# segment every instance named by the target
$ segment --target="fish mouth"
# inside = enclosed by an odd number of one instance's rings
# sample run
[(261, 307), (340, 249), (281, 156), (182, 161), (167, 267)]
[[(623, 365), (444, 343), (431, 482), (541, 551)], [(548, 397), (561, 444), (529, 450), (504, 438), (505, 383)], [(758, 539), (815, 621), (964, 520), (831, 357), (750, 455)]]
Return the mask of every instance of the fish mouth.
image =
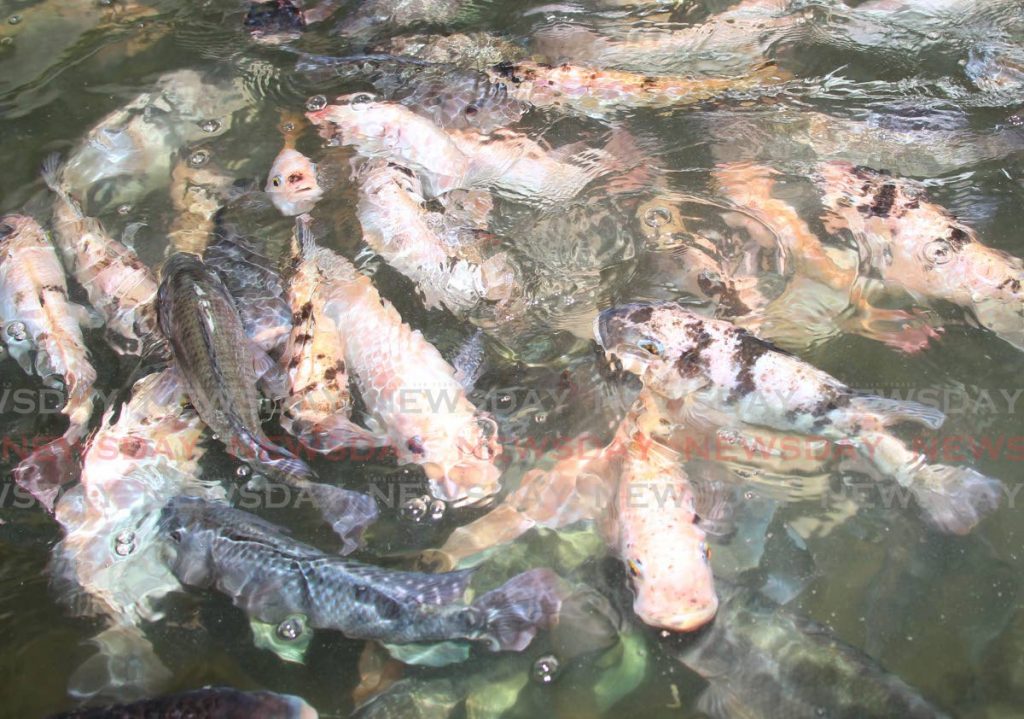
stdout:
[(674, 632), (693, 632), (710, 622), (716, 616), (719, 604), (717, 599), (705, 606), (693, 610), (653, 615), (637, 607), (633, 607), (638, 616), (648, 625)]

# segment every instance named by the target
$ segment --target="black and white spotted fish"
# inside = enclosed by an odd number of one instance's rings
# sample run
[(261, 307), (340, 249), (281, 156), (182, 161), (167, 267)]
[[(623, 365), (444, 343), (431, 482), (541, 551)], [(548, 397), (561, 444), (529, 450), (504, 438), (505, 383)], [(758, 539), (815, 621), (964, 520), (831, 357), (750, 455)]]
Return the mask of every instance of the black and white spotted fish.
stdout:
[(856, 239), (872, 273), (889, 285), (902, 288), (915, 298), (924, 301), (942, 300), (957, 305), (971, 313), (981, 325), (1017, 348), (1024, 350), (1024, 260), (979, 242), (973, 230), (959, 221), (945, 209), (929, 201), (920, 186), (914, 182), (846, 163), (832, 162), (819, 166), (817, 176), (831, 229), (847, 229)]
[(911, 421), (936, 430), (945, 419), (939, 410), (917, 404), (857, 393), (832, 376), (726, 322), (704, 318), (672, 302), (627, 304), (602, 312), (594, 322), (598, 344), (663, 400), (671, 420), (673, 403), (686, 398), (697, 402), (722, 425), (759, 426), (853, 445), (872, 465), (910, 489), (930, 520), (944, 531), (962, 534), (973, 528), (983, 517), (998, 506), (1002, 484), (969, 468), (928, 463), (924, 455), (913, 451), (886, 429), (891, 425)]
[(522, 650), (540, 629), (550, 626), (562, 605), (558, 577), (547, 568), (525, 572), (470, 602), (465, 601), (473, 570), (434, 574), (385, 569), (331, 555), (286, 536), (279, 528), (254, 515), (219, 504), (179, 496), (163, 510), (162, 525), (173, 551), (172, 568), (181, 583), (199, 587), (213, 586), (232, 597), (233, 601), (253, 618), (270, 623), (280, 623), (293, 616), (304, 614), (310, 627), (337, 630), (354, 639), (370, 639), (399, 644), (464, 640), (483, 643), (492, 651)]
[(85, 436), (93, 410), (93, 387), (96, 377), (83, 337), (80, 324), (90, 321), (86, 309), (68, 302), (64, 270), (44, 229), (31, 217), (10, 214), (0, 219), (0, 324), (3, 332), (2, 339), (9, 353), (26, 372), (38, 376), (48, 387), (65, 390), (67, 398), (62, 411), (70, 423), (63, 437), (52, 445), (42, 448), (25, 459), (14, 471), (15, 479), (48, 507), (52, 507), (71, 448)]

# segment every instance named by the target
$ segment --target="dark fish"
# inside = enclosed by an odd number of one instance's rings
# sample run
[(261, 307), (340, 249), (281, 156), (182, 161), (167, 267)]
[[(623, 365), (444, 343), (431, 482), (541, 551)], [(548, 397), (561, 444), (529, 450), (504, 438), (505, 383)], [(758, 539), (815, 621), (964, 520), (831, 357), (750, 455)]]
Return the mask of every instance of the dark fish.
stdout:
[(201, 418), (226, 446), (229, 452), (278, 480), (309, 494), (333, 529), (345, 542), (345, 552), (354, 549), (361, 533), (377, 517), (377, 507), (372, 498), (362, 494), (314, 482), (312, 470), (291, 452), (271, 441), (260, 427), (258, 382), (263, 375), (273, 372), (276, 365), (262, 350), (247, 338), (234, 301), (220, 276), (197, 256), (178, 252), (170, 258), (164, 267), (158, 298), (160, 326), (169, 340), (175, 362), (188, 395)]
[(175, 552), (171, 567), (181, 583), (197, 587), (215, 586), (254, 619), (277, 624), (296, 615), (304, 615), (309, 627), (338, 630), (353, 639), (371, 639), (397, 644), (466, 640), (485, 643), (491, 650), (522, 650), (539, 630), (550, 626), (561, 605), (557, 575), (546, 569), (526, 571), (468, 604), (463, 601), (473, 570), (434, 574), (385, 569), (331, 555), (286, 536), (278, 527), (251, 514), (223, 505), (179, 496), (165, 507), (160, 523)]
[(231, 688), (219, 687), (201, 689), (115, 706), (81, 709), (55, 715), (50, 719), (296, 719), (317, 719), (319, 713), (299, 697), (263, 691), (255, 692), (245, 692)]
[(217, 215), (213, 240), (204, 253), (204, 262), (218, 273), (233, 298), (247, 336), (265, 351), (272, 352), (279, 347), (291, 330), (291, 310), (286, 298), (286, 288), (279, 272), (280, 262), (272, 257), (273, 252), (268, 242), (260, 238), (241, 234), (236, 226), (224, 221), (222, 212)]
[(880, 666), (872, 658), (834, 636), (825, 627), (787, 611), (751, 589), (719, 582), (720, 607), (715, 621), (691, 641), (671, 639), (665, 643), (676, 658), (710, 683), (698, 701), (698, 708), (714, 719), (777, 719), (854, 717), (858, 719), (935, 719), (948, 716), (929, 703), (916, 690)]

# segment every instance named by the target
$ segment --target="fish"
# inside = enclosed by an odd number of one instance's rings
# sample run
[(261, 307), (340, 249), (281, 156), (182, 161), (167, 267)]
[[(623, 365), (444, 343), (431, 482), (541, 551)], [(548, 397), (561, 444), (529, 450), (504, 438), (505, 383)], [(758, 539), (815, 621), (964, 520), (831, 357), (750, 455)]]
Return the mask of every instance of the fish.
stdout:
[(197, 414), (186, 406), (187, 398), (175, 369), (167, 368), (137, 380), (125, 405), (108, 407), (100, 427), (89, 439), (83, 453), (80, 482), (59, 497), (54, 513), (64, 535), (54, 549), (50, 570), (52, 587), (75, 614), (100, 617), (105, 627), (93, 641), (100, 650), (77, 668), (69, 681), (73, 695), (112, 694), (123, 698), (133, 692), (157, 692), (170, 677), (144, 632), (145, 623), (161, 619), (160, 599), (182, 588), (162, 559), (162, 540), (155, 529), (159, 512), (169, 499), (182, 493), (223, 502), (227, 495), (218, 482), (200, 479), (199, 461), (206, 452), (202, 442), (205, 426)]
[(352, 404), (346, 355), (347, 334), (326, 311), (333, 298), (335, 283), (350, 273), (350, 265), (330, 250), (319, 248), (311, 238), (310, 218), (301, 215), (297, 220), (294, 240), (297, 265), (288, 285), (287, 295), (292, 313), (292, 327), (281, 358), (281, 365), (287, 377), (288, 391), (281, 408), (281, 425), (309, 449), (329, 454), (343, 448), (380, 446), (385, 440), (350, 420)]
[(233, 299), (218, 274), (195, 255), (176, 253), (164, 264), (158, 300), (160, 326), (168, 338), (174, 362), (188, 396), (202, 419), (225, 445), (229, 452), (312, 499), (326, 521), (341, 538), (346, 552), (355, 549), (365, 528), (377, 518), (376, 502), (367, 495), (313, 481), (313, 473), (308, 465), (288, 450), (272, 442), (263, 431), (259, 414), (260, 397), (257, 382), (265, 375), (273, 375), (276, 365), (259, 347), (247, 339)]
[(361, 175), (359, 200), (357, 211), (366, 244), (397, 270), (411, 279), (423, 293), (424, 303), (428, 308), (443, 306), (457, 314), (469, 311), (483, 301), (508, 302), (519, 285), (518, 274), (506, 253), (499, 252), (480, 262), (467, 252), (457, 232), (444, 227), (444, 216), (426, 211), (419, 181), (402, 168), (393, 165), (373, 163), (365, 167)]
[(789, 79), (789, 75), (771, 63), (752, 68), (748, 73), (735, 77), (706, 77), (651, 75), (564, 63), (556, 66), (525, 60), (498, 64), (487, 71), (490, 82), (506, 87), (510, 96), (535, 107), (565, 108), (589, 117), (604, 119), (621, 112), (638, 108), (666, 108), (698, 103), (727, 94), (762, 89), (767, 90)]
[(867, 461), (911, 492), (929, 521), (942, 531), (963, 535), (999, 506), (1003, 484), (970, 468), (928, 463), (927, 456), (910, 449), (887, 428), (906, 421), (936, 430), (945, 418), (940, 410), (915, 403), (856, 393), (837, 379), (724, 320), (706, 319), (673, 302), (630, 303), (603, 311), (594, 321), (595, 337), (607, 356), (615, 358), (626, 371), (636, 375), (664, 404), (667, 418), (672, 419), (671, 403), (688, 398), (720, 417), (722, 426), (760, 426), (850, 445)]
[(132, 250), (110, 236), (98, 220), (85, 214), (82, 207), (69, 191), (58, 155), (50, 155), (44, 163), (42, 174), (45, 183), (56, 196), (53, 209), (53, 238), (64, 265), (85, 290), (90, 304), (103, 318), (108, 341), (117, 353), (159, 358), (166, 355), (166, 342), (159, 329), (155, 304), (158, 284), (154, 273)]
[(61, 411), (69, 420), (68, 428), (60, 439), (33, 452), (13, 469), (15, 480), (51, 511), (60, 485), (73, 470), (73, 448), (86, 436), (94, 407), (93, 387), (97, 376), (82, 333), (82, 326), (92, 326), (94, 322), (86, 309), (69, 301), (64, 270), (47, 233), (32, 216), (7, 215), (0, 218), (0, 319), (3, 329), (2, 341), (11, 357), (15, 359), (25, 372), (39, 377), (45, 386), (65, 391), (66, 399)]
[(871, 271), (887, 285), (903, 289), (920, 302), (945, 301), (963, 308), (983, 327), (1018, 349), (1024, 350), (1024, 260), (981, 243), (973, 229), (959, 221), (945, 209), (929, 200), (922, 186), (912, 181), (846, 163), (833, 162), (819, 165), (816, 174), (826, 213), (826, 225), (834, 231), (845, 230), (853, 235)]
[(500, 489), (500, 470), (495, 462), (501, 453), (495, 420), (470, 402), (453, 369), (421, 333), (410, 328), (391, 304), (380, 296), (369, 278), (360, 274), (348, 260), (323, 248), (314, 249), (315, 239), (307, 233), (302, 240), (303, 257), (312, 257), (321, 268), (329, 268), (328, 283), (322, 286), (323, 314), (343, 335), (345, 368), (352, 375), (367, 412), (366, 423), (372, 433), (386, 439), (400, 463), (417, 462), (426, 472), (433, 497), (459, 505), (484, 503)]
[(447, 131), (401, 104), (381, 100), (371, 93), (357, 93), (336, 98), (335, 102), (305, 114), (326, 140), (353, 146), (364, 156), (383, 158), (416, 172), (428, 199), (456, 189), (475, 189), (490, 188), (517, 200), (554, 204), (571, 200), (594, 180), (613, 171), (621, 164), (614, 154), (599, 149), (571, 147), (569, 152), (549, 151), (525, 135), (509, 130), (499, 130), (486, 134), (471, 130)]
[(225, 206), (235, 178), (212, 161), (209, 151), (201, 149), (194, 152), (187, 151), (180, 154), (171, 172), (170, 198), (175, 214), (167, 233), (174, 251), (189, 252), (201, 255), (206, 248), (214, 228), (214, 217)]
[(248, 104), (240, 82), (220, 83), (207, 81), (201, 73), (189, 68), (166, 73), (157, 78), (151, 90), (142, 93), (101, 119), (69, 154), (64, 172), (64, 181), (69, 192), (95, 215), (124, 203), (131, 203), (151, 191), (166, 187), (178, 152), (187, 145), (223, 134), (231, 128), (234, 115)]
[(633, 610), (646, 625), (676, 632), (693, 632), (713, 619), (718, 607), (706, 534), (698, 524), (693, 490), (678, 455), (657, 446), (647, 437), (638, 434), (625, 447), (616, 500), (614, 522), (617, 527), (617, 553), (625, 563), (634, 593)]
[(459, 67), (483, 71), (497, 63), (519, 60), (526, 54), (525, 48), (513, 41), (491, 33), (478, 32), (456, 33), (448, 34), (423, 34), (403, 35), (382, 39), (376, 50), (387, 55), (410, 57), (429, 63), (444, 64), (455, 64)]
[(266, 691), (247, 692), (227, 687), (207, 687), (175, 694), (114, 706), (79, 709), (53, 715), (49, 719), (170, 719), (187, 716), (196, 719), (318, 719), (318, 712), (299, 697)]
[(719, 581), (721, 601), (716, 619), (702, 633), (668, 636), (661, 645), (669, 655), (704, 678), (709, 684), (697, 701), (699, 711), (714, 719), (756, 718), (761, 719), (787, 719), (792, 717), (845, 716), (872, 719), (899, 717), (909, 719), (942, 719), (948, 716), (900, 678), (888, 672), (872, 658), (834, 635), (829, 629), (772, 602), (750, 587)]
[(473, 572), (467, 571), (433, 574), (385, 569), (328, 554), (293, 539), (265, 520), (241, 510), (181, 496), (168, 503), (161, 516), (162, 530), (171, 542), (171, 568), (184, 584), (195, 587), (213, 586), (226, 594), (251, 617), (274, 625), (301, 614), (311, 628), (334, 629), (353, 639), (369, 639), (398, 644), (463, 640), (480, 643), (491, 651), (519, 651), (526, 647), (540, 629), (551, 627), (561, 604), (558, 576), (546, 569), (530, 570), (467, 603), (465, 598)]
[(285, 216), (294, 216), (310, 212), (325, 193), (318, 181), (316, 164), (308, 157), (292, 147), (285, 146), (277, 155), (270, 169), (265, 189), (275, 207)]
[(335, 31), (345, 37), (374, 35), (385, 30), (396, 31), (405, 28), (425, 25), (436, 26), (447, 26), (458, 20), (469, 19), (476, 10), (473, 4), (463, 0), (366, 0), (346, 15)]
[(250, 3), (244, 22), (244, 26), (255, 41), (267, 45), (278, 45), (295, 40), (312, 24), (321, 22), (328, 18), (341, 4), (339, 0), (321, 0), (312, 7), (304, 7), (305, 3), (288, 0), (269, 0)]
[[(247, 338), (265, 352), (274, 354), (280, 349), (292, 328), (291, 309), (286, 297), (286, 285), (280, 271), (285, 262), (286, 251), (276, 251), (270, 233), (246, 234), (234, 223), (228, 220), (226, 211), (222, 210), (215, 217), (213, 238), (203, 253), (203, 261), (218, 274), (233, 299)], [(287, 251), (287, 245), (280, 243), (283, 249)]]

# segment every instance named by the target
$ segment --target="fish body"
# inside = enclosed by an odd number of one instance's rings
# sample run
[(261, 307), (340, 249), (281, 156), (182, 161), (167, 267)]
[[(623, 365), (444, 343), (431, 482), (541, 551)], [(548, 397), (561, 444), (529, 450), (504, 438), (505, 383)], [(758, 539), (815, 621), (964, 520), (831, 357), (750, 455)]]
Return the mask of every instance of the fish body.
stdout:
[(334, 104), (306, 114), (323, 136), (354, 147), (367, 157), (382, 157), (416, 172), (428, 197), (434, 197), (454, 189), (492, 188), (511, 197), (547, 203), (570, 201), (592, 181), (616, 168), (615, 158), (609, 153), (594, 149), (587, 149), (565, 158), (547, 151), (525, 135), (506, 130), (498, 130), (486, 135), (474, 130), (448, 131), (400, 104), (381, 101), (367, 92), (338, 97)]
[(705, 532), (697, 525), (694, 496), (679, 456), (655, 445), (649, 440), (639, 436), (626, 445), (615, 505), (615, 523), (618, 527), (617, 552), (625, 563), (633, 585), (635, 614), (647, 625), (674, 631), (692, 631), (712, 620), (718, 607)]
[(299, 697), (264, 691), (246, 692), (224, 687), (210, 687), (116, 706), (81, 709), (55, 715), (49, 719), (174, 719), (187, 716), (193, 719), (317, 719), (319, 713)]
[(670, 649), (675, 657), (710, 683), (698, 701), (698, 708), (713, 719), (756, 717), (760, 719), (788, 719), (796, 717), (855, 717), (866, 719), (897, 717), (909, 719), (940, 719), (947, 716), (899, 678), (887, 672), (870, 657), (836, 637), (824, 627), (792, 613), (750, 589), (719, 582), (722, 601), (715, 621), (703, 632), (682, 639)]
[(63, 389), (67, 399), (61, 411), (69, 419), (69, 426), (61, 440), (50, 447), (40, 449), (20, 464), (14, 471), (17, 481), (51, 509), (61, 477), (54, 475), (47, 463), (50, 458), (56, 459), (69, 455), (71, 448), (85, 436), (93, 410), (93, 385), (97, 378), (79, 325), (87, 320), (85, 309), (69, 302), (64, 270), (48, 235), (34, 219), (26, 216), (8, 215), (0, 219), (0, 319), (3, 329), (2, 339), (11, 355), (26, 372), (38, 376), (46, 386)]
[(165, 350), (164, 340), (159, 331), (155, 304), (158, 283), (153, 273), (132, 250), (110, 236), (99, 221), (85, 214), (80, 204), (71, 194), (64, 180), (64, 171), (56, 156), (51, 156), (43, 167), (43, 179), (56, 196), (53, 211), (54, 240), (65, 265), (86, 292), (91, 305), (104, 319), (109, 340), (116, 351), (122, 354), (162, 354)]
[(502, 63), (491, 68), (488, 73), (491, 82), (506, 87), (511, 97), (537, 107), (564, 107), (591, 117), (602, 118), (617, 111), (646, 107), (659, 108), (678, 106), (705, 101), (730, 92), (744, 91), (781, 82), (786, 76), (773, 65), (758, 68), (746, 75), (732, 78), (722, 77), (655, 76), (579, 65), (565, 64), (555, 66), (524, 60), (513, 63)]
[(197, 154), (189, 156), (180, 156), (171, 172), (170, 199), (175, 212), (168, 234), (174, 250), (201, 255), (207, 246), (214, 228), (214, 218), (224, 205), (234, 179), (231, 175), (207, 160), (208, 155)]
[(245, 331), (246, 337), (266, 352), (273, 353), (281, 346), (291, 329), (291, 311), (286, 296), (287, 291), (279, 270), (282, 260), (274, 257), (270, 242), (264, 237), (242, 234), (237, 227), (220, 216), (215, 225), (215, 233), (211, 243), (206, 247), (203, 257), (205, 263), (219, 275), (232, 297)]
[(414, 462), (423, 466), (435, 497), (460, 504), (482, 502), (498, 491), (500, 471), (494, 462), (502, 450), (496, 439), (496, 426), (492, 418), (473, 407), (453, 370), (433, 345), (403, 322), (396, 309), (378, 294), (369, 278), (359, 274), (349, 261), (324, 249), (310, 250), (311, 237), (302, 253), (323, 268), (329, 268), (328, 282), (322, 286), (323, 315), (344, 334), (345, 369), (353, 376), (369, 416), (367, 422), (371, 431), (387, 440), (401, 462)]
[(259, 414), (258, 379), (276, 369), (272, 360), (248, 339), (229, 291), (217, 273), (196, 256), (178, 252), (165, 263), (159, 297), (160, 325), (168, 337), (176, 367), (197, 413), (226, 446), (229, 452), (288, 485), (311, 496), (324, 517), (345, 543), (345, 552), (355, 549), (363, 529), (377, 517), (376, 503), (369, 496), (312, 481), (313, 473), (306, 463), (270, 440), (263, 431)]
[(281, 424), (308, 448), (327, 453), (346, 447), (380, 444), (383, 440), (350, 420), (352, 404), (346, 360), (347, 333), (325, 312), (339, 278), (351, 277), (351, 264), (329, 250), (317, 247), (309, 237), (308, 218), (298, 218), (298, 261), (287, 291), (292, 313), (292, 327), (280, 361), (287, 376), (288, 392), (282, 406)]
[(952, 303), (971, 313), (981, 325), (1017, 348), (1024, 350), (1024, 260), (982, 244), (973, 230), (957, 220), (945, 209), (929, 201), (920, 186), (910, 181), (844, 163), (827, 163), (819, 166), (817, 173), (829, 224), (832, 228), (849, 230), (857, 241), (872, 271), (888, 285), (902, 288), (915, 298), (923, 301), (940, 300)]
[[(857, 394), (834, 377), (726, 322), (704, 318), (672, 302), (629, 304), (602, 312), (595, 321), (595, 335), (607, 354), (618, 359), (625, 370), (638, 375), (646, 387), (664, 401), (671, 419), (673, 402), (691, 399), (719, 416), (721, 424), (754, 425), (851, 444), (870, 462), (911, 490), (931, 522), (948, 532), (966, 533), (998, 505), (1002, 484), (970, 469), (928, 463), (925, 456), (911, 451), (886, 429), (893, 424), (910, 421), (935, 429), (943, 422), (943, 413), (927, 406)], [(880, 441), (876, 447), (870, 446), (868, 437)]]
[(419, 181), (395, 165), (379, 164), (368, 167), (362, 177), (358, 214), (366, 244), (397, 270), (411, 279), (423, 293), (426, 307), (443, 306), (456, 313), (470, 310), (483, 300), (499, 301), (508, 300), (513, 293), (516, 275), (505, 254), (497, 254), (479, 264), (466, 257), (458, 237), (444, 226), (444, 216), (426, 211)]
[(173, 546), (172, 568), (181, 581), (191, 586), (216, 586), (252, 617), (268, 623), (280, 623), (292, 615), (305, 615), (311, 627), (339, 630), (350, 638), (378, 640), (396, 644), (442, 641), (457, 639), (483, 642), (493, 650), (524, 649), (539, 628), (548, 626), (560, 606), (553, 574), (546, 570), (527, 572), (468, 604), (463, 601), (472, 573), (465, 571), (435, 575), (384, 569), (327, 554), (292, 539), (264, 520), (236, 509), (185, 498), (173, 500), (163, 512), (162, 525)]

